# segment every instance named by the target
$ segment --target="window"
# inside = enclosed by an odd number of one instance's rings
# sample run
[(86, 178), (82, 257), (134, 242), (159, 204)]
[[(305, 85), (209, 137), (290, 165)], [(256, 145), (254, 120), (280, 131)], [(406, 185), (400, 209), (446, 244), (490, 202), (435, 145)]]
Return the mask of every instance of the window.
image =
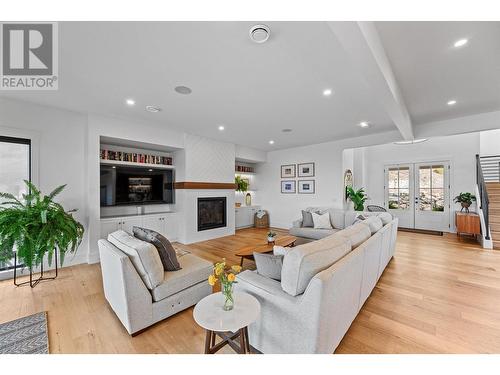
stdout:
[[(16, 138), (0, 136), (0, 192), (10, 193), (19, 198), (26, 192), (26, 187), (23, 180), (27, 180), (31, 181), (31, 141), (27, 139)], [(12, 261), (0, 262), (0, 271), (4, 271), (13, 268), (13, 259)]]
[(439, 165), (437, 166), (421, 166), (419, 169), (419, 210), (424, 211), (444, 211), (444, 165)]
[(389, 190), (388, 209), (401, 209), (405, 210), (410, 208), (409, 184), (410, 178), (410, 172), (409, 167), (396, 167), (388, 169), (388, 185)]

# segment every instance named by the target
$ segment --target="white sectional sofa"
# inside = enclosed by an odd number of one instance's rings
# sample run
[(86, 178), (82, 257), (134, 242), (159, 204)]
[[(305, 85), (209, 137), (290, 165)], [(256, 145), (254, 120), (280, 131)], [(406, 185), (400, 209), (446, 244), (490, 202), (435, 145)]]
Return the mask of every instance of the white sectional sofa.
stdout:
[(374, 217), (345, 228), (319, 240), (294, 247), (285, 254), (280, 281), (264, 277), (256, 271), (243, 271), (237, 278), (236, 290), (250, 293), (258, 299), (261, 305), (261, 317), (249, 327), (250, 344), (263, 353), (333, 353), (371, 292), (394, 253), (397, 233), (398, 220), (390, 218), (384, 215), (384, 225), (380, 219)]
[[(146, 328), (197, 303), (203, 298), (212, 293), (212, 288), (207, 282), (207, 278), (212, 272), (213, 265), (207, 261), (189, 253), (178, 258), (181, 270), (165, 272), (156, 250), (151, 244), (145, 243), (119, 231), (120, 238), (126, 240), (123, 244), (117, 243), (122, 249), (107, 240), (102, 239), (98, 241), (105, 297), (129, 334), (134, 335)], [(136, 242), (127, 244), (125, 242)]]

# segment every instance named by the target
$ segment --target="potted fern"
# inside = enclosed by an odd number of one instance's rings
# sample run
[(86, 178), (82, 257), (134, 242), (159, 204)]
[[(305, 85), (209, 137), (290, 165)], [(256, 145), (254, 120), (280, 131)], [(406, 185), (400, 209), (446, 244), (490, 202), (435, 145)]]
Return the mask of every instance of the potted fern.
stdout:
[[(59, 186), (47, 195), (43, 195), (37, 187), (29, 181), (24, 181), (29, 191), (19, 199), (9, 193), (0, 193), (0, 260), (4, 261), (14, 258), (30, 270), (30, 286), (34, 287), (43, 277), (43, 260), (46, 255), (50, 266), (55, 254), (57, 267), (57, 252), (59, 252), (60, 265), (62, 266), (66, 253), (75, 253), (82, 240), (84, 232), (83, 226), (73, 218), (72, 213), (77, 210), (66, 211), (60, 204), (54, 201), (55, 196), (62, 192), (66, 185)], [(41, 266), (40, 278), (32, 282), (33, 268)]]
[(354, 210), (357, 211), (364, 211), (364, 204), (368, 197), (367, 196), (363, 188), (358, 189), (360, 190), (355, 190), (351, 187), (347, 187), (346, 190), (347, 195), (348, 199), (352, 201), (354, 205)]

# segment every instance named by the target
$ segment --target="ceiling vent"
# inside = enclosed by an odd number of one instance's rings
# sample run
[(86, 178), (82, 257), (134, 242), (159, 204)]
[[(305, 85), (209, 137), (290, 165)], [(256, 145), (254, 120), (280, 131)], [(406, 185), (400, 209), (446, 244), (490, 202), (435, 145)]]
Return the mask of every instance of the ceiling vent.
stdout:
[(270, 35), (270, 30), (268, 26), (264, 25), (254, 25), (250, 30), (249, 35), (252, 41), (256, 43), (263, 43), (267, 41), (269, 39)]

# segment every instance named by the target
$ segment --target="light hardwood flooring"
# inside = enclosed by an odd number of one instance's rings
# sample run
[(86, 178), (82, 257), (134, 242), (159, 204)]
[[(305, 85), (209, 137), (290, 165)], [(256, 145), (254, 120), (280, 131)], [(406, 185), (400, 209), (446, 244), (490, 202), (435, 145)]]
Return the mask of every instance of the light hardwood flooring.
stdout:
[[(477, 243), (447, 233), (444, 237), (404, 232), (399, 232), (396, 253), (378, 283), (336, 351), (342, 353), (500, 353), (500, 252), (482, 250)], [(74, 266), (62, 269), (57, 280), (43, 283), (32, 289), (28, 287), (15, 288), (10, 280), (0, 282), (0, 323), (44, 310), (48, 311), (50, 353), (203, 353), (205, 333), (193, 320), (191, 308), (159, 323), (134, 338), (129, 336), (104, 299), (99, 264)], [(249, 229), (238, 231), (236, 235), (182, 247), (213, 262), (223, 257), (235, 264), (240, 260), (233, 255), (239, 247), (252, 244), (265, 238), (266, 230)], [(222, 352), (231, 353), (230, 348)], [(252, 267), (252, 261), (245, 265)]]

